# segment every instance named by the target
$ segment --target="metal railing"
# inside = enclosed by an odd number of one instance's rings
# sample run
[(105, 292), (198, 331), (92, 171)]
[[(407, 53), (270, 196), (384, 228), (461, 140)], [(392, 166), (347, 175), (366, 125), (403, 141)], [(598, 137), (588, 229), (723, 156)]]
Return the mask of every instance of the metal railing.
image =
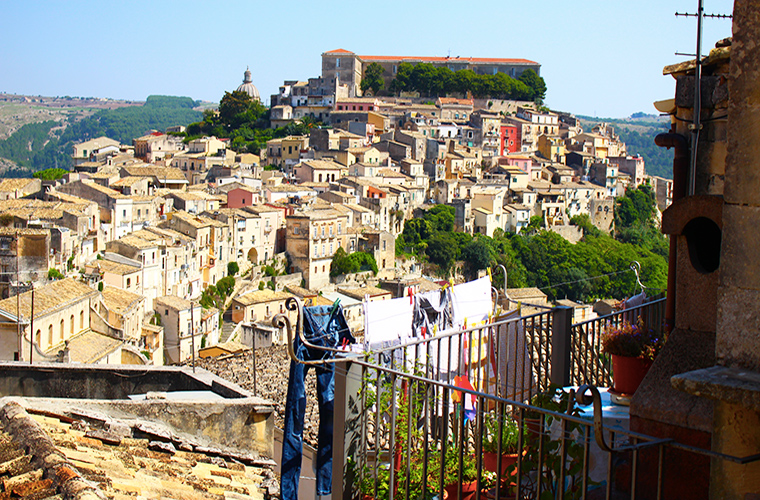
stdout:
[[(757, 461), (760, 456), (734, 457), (630, 431), (622, 427), (609, 427), (603, 419), (601, 392), (591, 385), (562, 389), (570, 379), (599, 376), (595, 365), (578, 364), (582, 355), (598, 356), (597, 336), (603, 325), (645, 317), (652, 321), (662, 316), (663, 302), (655, 302), (572, 326), (572, 309), (560, 307), (530, 316), (503, 318), (489, 324), (361, 354), (336, 353), (336, 358), (329, 361), (335, 371), (332, 498), (347, 500), (359, 498), (419, 500), (424, 499), (474, 500), (511, 498), (524, 499), (646, 498), (673, 497), (665, 493), (676, 484), (666, 464), (673, 460), (709, 464), (711, 459), (743, 463)], [(297, 324), (294, 332), (283, 314), (279, 326), (287, 326), (290, 343), (300, 331)], [(581, 344), (586, 352), (573, 352)], [(292, 311), (294, 300), (285, 306)]]
[(601, 387), (608, 387), (612, 385), (612, 372), (611, 359), (601, 352), (602, 334), (608, 326), (620, 327), (624, 322), (635, 325), (640, 321), (644, 327), (655, 332), (658, 336), (663, 334), (665, 306), (666, 298), (659, 299), (607, 315), (572, 325), (570, 347), (569, 384), (574, 385), (590, 384)]

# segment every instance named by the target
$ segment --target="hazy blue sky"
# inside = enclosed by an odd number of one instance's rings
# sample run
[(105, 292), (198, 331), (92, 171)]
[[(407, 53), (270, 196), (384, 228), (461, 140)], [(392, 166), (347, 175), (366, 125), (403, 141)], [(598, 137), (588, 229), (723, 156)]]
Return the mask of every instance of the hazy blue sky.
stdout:
[[(619, 0), (514, 2), (501, 0), (419, 2), (392, 0), (380, 2), (303, 2), (130, 0), (86, 2), (78, 0), (54, 1), (4, 0), (0, 12), (0, 91), (32, 95), (87, 96), (142, 100), (152, 94), (178, 95), (218, 102), (225, 90), (233, 90), (240, 84), (247, 65), (265, 102), (285, 79), (306, 79), (321, 74), (321, 52), (341, 48), (368, 55), (460, 56), (525, 58), (539, 62), (549, 90), (546, 101), (553, 109), (603, 117), (623, 117), (638, 111), (653, 113), (652, 101), (673, 97), (673, 78), (662, 76), (662, 66), (685, 60), (674, 52), (694, 53), (696, 45), (696, 20), (675, 17), (673, 12), (696, 11), (697, 0)], [(731, 35), (730, 20), (705, 20), (703, 52), (707, 53), (717, 40)], [(733, 3), (726, 0), (705, 0), (705, 12), (731, 13)]]

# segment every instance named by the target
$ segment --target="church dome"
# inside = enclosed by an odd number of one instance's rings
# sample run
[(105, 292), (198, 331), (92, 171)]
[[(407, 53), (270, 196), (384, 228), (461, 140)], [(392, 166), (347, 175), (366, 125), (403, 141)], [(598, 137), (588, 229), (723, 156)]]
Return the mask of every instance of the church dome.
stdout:
[(260, 100), (260, 95), (256, 87), (252, 84), (251, 74), (250, 70), (247, 68), (244, 74), (244, 78), (243, 83), (235, 90), (247, 93), (251, 98), (253, 100)]

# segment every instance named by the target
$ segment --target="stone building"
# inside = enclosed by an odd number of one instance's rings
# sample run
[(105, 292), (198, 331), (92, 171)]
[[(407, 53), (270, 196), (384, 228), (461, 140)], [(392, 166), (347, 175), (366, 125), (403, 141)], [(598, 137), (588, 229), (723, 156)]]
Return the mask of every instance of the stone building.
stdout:
[[(10, 227), (2, 227), (0, 231), (0, 298), (8, 298), (11, 293), (11, 283), (22, 283), (37, 282), (47, 279), (51, 246), (50, 230), (44, 229), (18, 229)], [(15, 296), (17, 284), (12, 292)], [(15, 275), (18, 270), (18, 279)]]

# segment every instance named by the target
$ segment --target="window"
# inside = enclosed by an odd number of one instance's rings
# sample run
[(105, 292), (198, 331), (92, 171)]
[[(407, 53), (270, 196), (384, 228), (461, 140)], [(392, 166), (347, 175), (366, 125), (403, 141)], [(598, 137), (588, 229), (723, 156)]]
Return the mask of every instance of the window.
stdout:
[(322, 253), (323, 257), (325, 254), (326, 246), (323, 242), (322, 247)]
[(165, 315), (168, 315), (169, 312), (168, 309), (165, 309)]
[(80, 311), (80, 329), (83, 330), (84, 330), (84, 311)]
[(383, 240), (383, 251), (387, 250), (386, 249), (387, 241), (385, 240)]
[(336, 58), (336, 68), (340, 68), (340, 64), (341, 60), (340, 58)]
[(324, 239), (325, 235), (325, 228), (323, 225), (321, 228), (321, 235)]
[(75, 326), (74, 321), (74, 314), (70, 315), (70, 334), (73, 335), (74, 333)]
[(126, 218), (127, 216), (127, 211), (125, 210), (123, 210), (123, 217)]
[(59, 331), (60, 337), (59, 341), (62, 342), (63, 342), (64, 338), (64, 321), (62, 318), (60, 322), (60, 327)]
[(51, 324), (48, 329), (48, 346), (52, 346), (53, 344), (53, 325)]
[(137, 211), (137, 215), (138, 219), (139, 219), (141, 215), (141, 211), (139, 208)]
[(40, 346), (41, 348), (41, 332), (39, 328), (36, 332), (35, 339), (35, 341), (39, 348)]
[(342, 222), (338, 222), (338, 233), (339, 235), (342, 234)]
[(333, 249), (333, 244), (334, 243), (330, 242), (329, 247), (330, 254), (328, 255), (332, 255), (334, 254)]
[(127, 278), (126, 285), (128, 289), (131, 285), (131, 278)]

